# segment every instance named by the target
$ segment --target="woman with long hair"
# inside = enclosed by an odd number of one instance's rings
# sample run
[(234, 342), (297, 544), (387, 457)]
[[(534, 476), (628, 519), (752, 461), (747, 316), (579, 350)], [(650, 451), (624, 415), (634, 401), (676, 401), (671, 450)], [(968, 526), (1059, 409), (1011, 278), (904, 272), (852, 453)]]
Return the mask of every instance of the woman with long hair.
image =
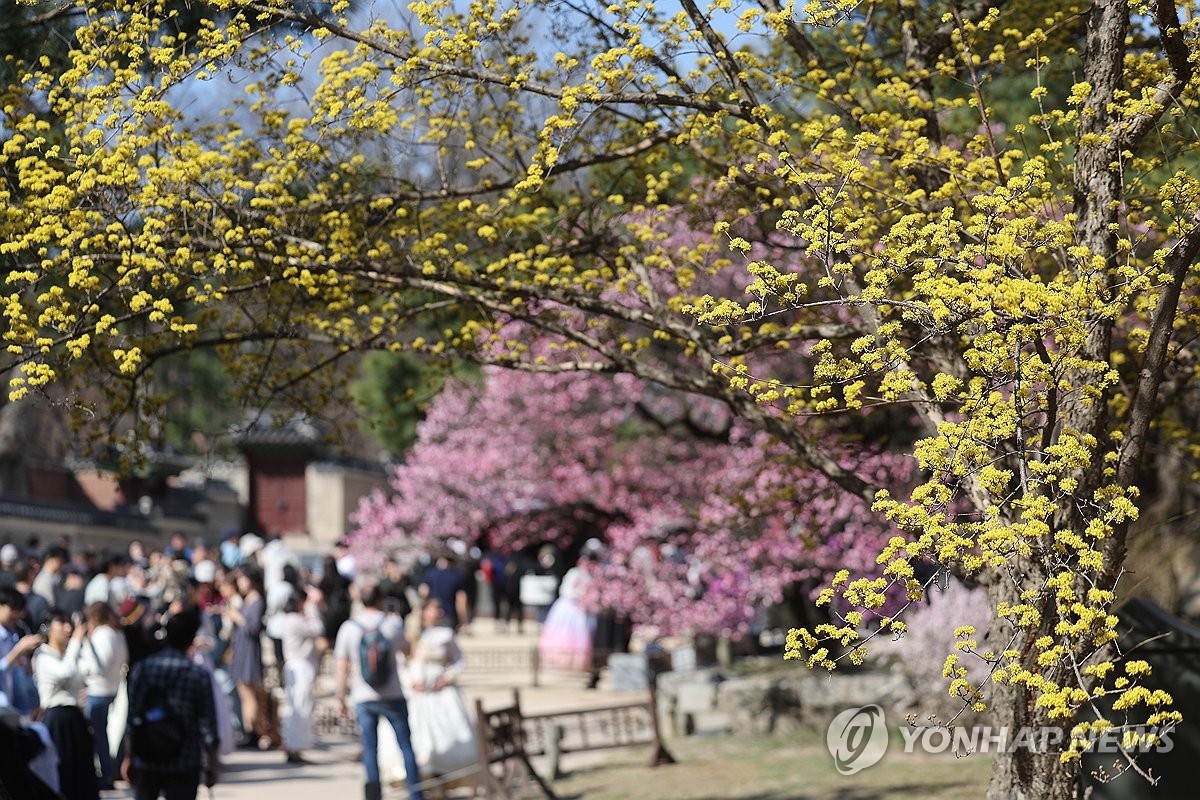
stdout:
[(106, 602), (96, 602), (86, 607), (87, 635), (82, 645), (79, 664), (87, 692), (86, 713), (92, 727), (94, 748), (100, 769), (100, 790), (112, 789), (116, 774), (116, 767), (108, 734), (109, 711), (118, 693), (129, 659), (128, 647), (115, 612)]
[(42, 719), (57, 750), (60, 792), (65, 800), (97, 800), (99, 793), (93, 760), (94, 742), (87, 721), (78, 703), (83, 683), (78, 663), (88, 627), (84, 621), (77, 628), (66, 613), (53, 608), (43, 628), (46, 641), (34, 654), (32, 664), (43, 711)]
[(283, 720), (282, 733), (288, 763), (302, 764), (307, 762), (301, 751), (313, 746), (313, 716), (314, 700), (313, 691), (321, 655), (316, 643), (324, 634), (324, 626), (320, 615), (321, 595), (319, 590), (310, 588), (306, 595), (298, 592), (293, 593), (285, 605), (280, 627), (283, 655), (282, 677), (288, 701), (288, 716)]
[(325, 608), (323, 615), (325, 630), (325, 637), (328, 643), (334, 642), (341, 626), (349, 619), (351, 611), (350, 581), (338, 571), (336, 558), (332, 555), (327, 555), (322, 561), (322, 573), (318, 586), (324, 598)]
[[(442, 790), (474, 786), (478, 780), (478, 752), (475, 735), (475, 723), (457, 683), (465, 666), (462, 650), (458, 645), (454, 628), (447, 625), (443, 606), (437, 598), (426, 598), (420, 610), (421, 632), (401, 675), (407, 700), (411, 744), (422, 780), (431, 780)], [(406, 773), (402, 757), (394, 738), (380, 735), (379, 765), (383, 780), (394, 786), (405, 779)]]
[(236, 576), (237, 590), (242, 599), (241, 608), (228, 606), (225, 612), (234, 626), (231, 642), (232, 653), (229, 676), (236, 682), (241, 707), (244, 738), (238, 745), (245, 748), (257, 748), (261, 738), (268, 737), (272, 747), (280, 747), (279, 734), (272, 723), (269, 704), (264, 684), (261, 641), (265, 603), (262, 572), (255, 567), (246, 567)]
[(587, 671), (591, 670), (593, 633), (595, 628), (595, 618), (582, 603), (591, 583), (595, 563), (593, 555), (585, 554), (581, 555), (576, 565), (566, 572), (560, 584), (558, 599), (552, 604), (546, 616), (539, 638), (539, 653), (542, 665), (552, 668), (575, 671)]
[(457, 643), (454, 629), (446, 624), (444, 609), (437, 599), (429, 598), (421, 608), (422, 632), (407, 664), (405, 677), (411, 692), (409, 696), (409, 714), (412, 743), (418, 764), (432, 776), (447, 776), (451, 780), (474, 779), (473, 766), (478, 762), (474, 722), (457, 684), (465, 666), (462, 652)]

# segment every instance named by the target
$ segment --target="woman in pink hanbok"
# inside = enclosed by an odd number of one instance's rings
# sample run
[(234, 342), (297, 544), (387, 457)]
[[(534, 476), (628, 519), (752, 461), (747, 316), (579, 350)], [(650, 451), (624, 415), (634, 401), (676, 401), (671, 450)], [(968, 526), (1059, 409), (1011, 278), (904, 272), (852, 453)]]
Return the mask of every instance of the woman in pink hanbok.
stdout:
[(595, 624), (594, 616), (586, 611), (581, 601), (591, 582), (594, 563), (591, 554), (585, 554), (564, 576), (559, 589), (559, 596), (550, 608), (542, 628), (539, 640), (539, 651), (542, 665), (552, 669), (585, 671), (590, 670), (593, 635)]

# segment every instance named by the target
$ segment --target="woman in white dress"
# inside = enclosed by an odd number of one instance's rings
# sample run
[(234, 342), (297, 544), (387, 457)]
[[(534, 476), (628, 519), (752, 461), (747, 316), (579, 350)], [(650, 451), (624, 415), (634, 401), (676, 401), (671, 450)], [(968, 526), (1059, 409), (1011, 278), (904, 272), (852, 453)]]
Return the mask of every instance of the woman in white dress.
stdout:
[(576, 565), (565, 574), (559, 588), (559, 596), (550, 608), (539, 637), (539, 651), (542, 665), (552, 669), (571, 671), (588, 671), (591, 667), (592, 642), (596, 619), (583, 607), (582, 600), (592, 581), (593, 557), (589, 554), (583, 554)]
[[(408, 712), (412, 746), (423, 778), (434, 778), (442, 788), (451, 785), (472, 785), (476, 778), (478, 766), (474, 721), (456, 683), (464, 668), (462, 652), (457, 644), (454, 629), (441, 623), (445, 613), (437, 599), (427, 599), (421, 611), (423, 630), (402, 674), (408, 697)], [(397, 753), (386, 759), (381, 747), (380, 761), (386, 780), (391, 783), (403, 780), (403, 766)]]
[(288, 716), (283, 720), (282, 733), (287, 763), (298, 764), (309, 763), (301, 751), (311, 748), (314, 743), (313, 729), (314, 687), (321, 655), (316, 641), (324, 635), (325, 629), (321, 615), (323, 599), (319, 590), (310, 588), (306, 596), (295, 593), (288, 599), (279, 625), (284, 659), (283, 680), (288, 702)]

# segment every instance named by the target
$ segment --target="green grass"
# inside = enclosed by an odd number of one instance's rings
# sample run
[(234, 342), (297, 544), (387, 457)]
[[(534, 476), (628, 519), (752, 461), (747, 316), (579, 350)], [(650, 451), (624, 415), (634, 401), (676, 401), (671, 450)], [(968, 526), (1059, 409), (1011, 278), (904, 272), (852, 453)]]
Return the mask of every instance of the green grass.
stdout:
[(981, 753), (958, 759), (952, 754), (903, 753), (899, 737), (892, 741), (882, 762), (848, 777), (838, 773), (824, 744), (824, 732), (803, 731), (766, 737), (700, 736), (669, 740), (668, 747), (679, 763), (651, 768), (647, 765), (650, 747), (631, 747), (600, 754), (567, 755), (562, 764), (569, 774), (552, 785), (559, 798), (586, 798), (592, 800), (843, 800), (886, 800), (904, 796), (958, 800), (983, 797), (991, 767), (990, 757)]

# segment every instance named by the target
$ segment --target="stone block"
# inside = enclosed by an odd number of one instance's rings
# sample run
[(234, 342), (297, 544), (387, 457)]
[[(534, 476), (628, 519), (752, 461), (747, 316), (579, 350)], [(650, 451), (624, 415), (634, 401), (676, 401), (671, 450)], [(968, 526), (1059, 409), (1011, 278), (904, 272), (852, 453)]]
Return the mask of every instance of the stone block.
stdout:
[(670, 671), (657, 674), (655, 683), (660, 726), (673, 735), (685, 734), (689, 729), (690, 712), (682, 712), (678, 710), (680, 693), (687, 687), (702, 687), (698, 689), (687, 689), (689, 695), (685, 702), (692, 705), (697, 705), (697, 694), (707, 696), (714, 691), (713, 687), (722, 679), (715, 669), (704, 669), (692, 671)]
[[(859, 671), (836, 672), (831, 675), (820, 672), (803, 671), (780, 678), (775, 689), (774, 707), (781, 712), (776, 722), (793, 715), (804, 725), (821, 729), (835, 716), (843, 710), (877, 703), (887, 711), (904, 707), (911, 692), (906, 679), (900, 674), (867, 670)], [(786, 709), (795, 709), (791, 712), (781, 713)]]
[(714, 710), (716, 706), (716, 685), (711, 683), (688, 683), (680, 686), (676, 699), (676, 706), (678, 710), (691, 713)]
[(774, 731), (774, 720), (777, 714), (775, 707), (776, 694), (775, 690), (776, 680), (766, 676), (751, 676), (740, 678), (733, 678), (724, 682), (717, 687), (716, 698), (716, 708), (728, 717), (731, 729), (738, 733), (753, 734), (765, 734)]
[(730, 733), (733, 729), (732, 721), (729, 715), (722, 711), (714, 710), (703, 712), (698, 712), (690, 715), (688, 733), (695, 735), (702, 735), (725, 734)]
[(614, 653), (609, 655), (607, 662), (612, 689), (622, 691), (646, 691), (649, 687), (649, 667), (647, 658), (644, 654), (628, 653)]
[(697, 670), (697, 658), (696, 649), (691, 646), (680, 646), (672, 650), (670, 655), (671, 661), (671, 670), (677, 672), (685, 672)]
[(716, 684), (710, 683), (685, 683), (679, 687), (674, 708), (676, 720), (671, 729), (689, 735), (697, 731), (696, 719), (716, 710)]

